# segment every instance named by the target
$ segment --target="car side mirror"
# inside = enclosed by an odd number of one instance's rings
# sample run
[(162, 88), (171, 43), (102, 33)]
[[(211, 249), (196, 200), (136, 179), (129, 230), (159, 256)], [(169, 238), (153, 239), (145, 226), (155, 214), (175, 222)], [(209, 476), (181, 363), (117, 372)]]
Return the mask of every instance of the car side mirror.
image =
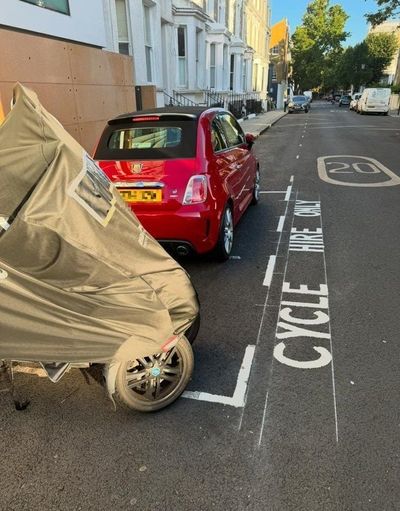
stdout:
[(249, 133), (248, 132), (245, 136), (246, 143), (249, 149), (254, 145), (256, 138), (253, 134)]

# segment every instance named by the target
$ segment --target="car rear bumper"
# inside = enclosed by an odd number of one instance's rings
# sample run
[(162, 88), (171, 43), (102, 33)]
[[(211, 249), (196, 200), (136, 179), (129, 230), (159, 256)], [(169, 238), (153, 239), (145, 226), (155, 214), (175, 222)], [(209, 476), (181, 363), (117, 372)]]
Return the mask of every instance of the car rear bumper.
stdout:
[(389, 107), (387, 106), (377, 106), (373, 107), (366, 105), (361, 108), (364, 110), (362, 111), (374, 113), (372, 112), (381, 113), (385, 113), (389, 111)]
[(219, 221), (206, 205), (199, 205), (195, 206), (182, 206), (180, 209), (172, 211), (157, 211), (156, 213), (147, 211), (135, 211), (136, 215), (143, 226), (151, 235), (161, 243), (173, 248), (182, 247), (186, 247), (189, 252), (193, 251), (200, 254), (212, 250), (217, 242)]

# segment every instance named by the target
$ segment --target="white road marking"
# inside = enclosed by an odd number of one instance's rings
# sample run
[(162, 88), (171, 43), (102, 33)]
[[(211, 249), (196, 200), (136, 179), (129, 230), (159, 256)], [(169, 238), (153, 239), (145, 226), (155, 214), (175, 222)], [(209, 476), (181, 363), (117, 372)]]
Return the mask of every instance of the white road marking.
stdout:
[(286, 194), (284, 200), (285, 201), (289, 201), (290, 199), (292, 188), (292, 187), (290, 184), (287, 189)]
[(302, 147), (302, 144), (299, 144), (299, 147)]
[[(267, 407), (268, 403), (268, 393), (267, 393), (264, 410), (263, 416), (261, 424), (259, 440), (258, 446), (260, 447), (261, 445), (262, 438), (266, 420)], [(273, 372), (274, 364), (274, 357), (272, 357), (271, 362), (269, 375), (267, 389), (271, 388), (271, 384)], [(284, 280), (287, 273), (287, 270), (289, 258), (289, 250), (287, 253), (284, 272)], [(292, 230), (294, 222), (295, 215), (293, 214), (290, 230)], [(275, 332), (274, 339), (276, 339), (278, 327), (278, 320), (277, 322)], [(282, 301), (283, 291), (282, 287), (280, 301)], [(297, 200), (298, 192), (297, 190), (295, 199)], [(266, 303), (265, 311), (267, 308), (267, 301)], [(285, 214), (286, 216), (287, 207)]]
[(258, 443), (258, 447), (260, 447), (262, 439), (263, 432), (266, 416), (268, 401), (269, 394), (267, 391), (266, 398), (263, 413), (262, 421), (262, 425), (263, 425), (260, 431), (259, 439)]
[(299, 159), (300, 156), (298, 155), (296, 155), (296, 159)]
[(290, 183), (293, 183), (294, 178), (293, 174), (290, 179)]
[(266, 271), (263, 283), (263, 286), (269, 287), (271, 284), (273, 276), (274, 269), (276, 262), (276, 255), (270, 255), (269, 260)]
[(234, 260), (241, 260), (241, 256), (239, 256), (231, 255), (229, 258), (229, 259)]
[(277, 232), (282, 232), (285, 220), (285, 217), (284, 216), (280, 216), (280, 218), (277, 229)]
[(347, 128), (368, 129), (374, 129), (378, 131), (382, 130), (383, 131), (398, 131), (398, 128), (384, 128), (373, 126), (353, 125), (347, 125), (343, 126), (318, 126), (310, 128), (312, 129), (337, 129)]
[(182, 394), (182, 397), (196, 400), (222, 404), (232, 406), (238, 408), (242, 408), (245, 406), (248, 381), (251, 369), (255, 351), (255, 345), (247, 345), (238, 376), (234, 393), (232, 397), (212, 394), (204, 392), (186, 391)]
[(286, 191), (261, 191), (258, 193), (263, 194), (278, 193), (286, 193)]
[[(400, 177), (374, 158), (354, 155), (330, 155), (317, 158), (317, 162), (318, 172), (320, 179), (331, 184), (342, 186), (361, 187), (382, 187), (395, 186), (400, 184)], [(328, 174), (345, 173), (349, 173), (347, 169), (351, 168), (350, 173), (366, 174), (373, 174), (375, 175), (381, 173), (390, 179), (378, 182), (372, 182), (360, 183), (348, 181), (341, 181), (333, 178)], [(372, 169), (372, 171), (367, 172), (360, 169), (361, 164), (370, 166), (368, 167)], [(333, 169), (328, 169), (326, 165), (335, 164), (340, 166)], [(336, 161), (339, 159), (345, 159), (350, 159), (350, 164), (342, 161)], [(334, 161), (327, 162), (328, 159), (332, 159)]]
[[(331, 321), (328, 325), (329, 330), (330, 340), (330, 351), (332, 358), (331, 365), (332, 385), (334, 408), (335, 424), (336, 440), (337, 444), (339, 440), (338, 425), (337, 406), (336, 391), (335, 376), (333, 351), (332, 334)], [(326, 284), (328, 283), (327, 276), (327, 269), (325, 251), (323, 254), (324, 271), (325, 275), (325, 280)], [(322, 214), (322, 209), (320, 218), (321, 226), (322, 231), (324, 231), (323, 227)], [(329, 300), (328, 302), (328, 314), (331, 319), (329, 305)], [(319, 199), (320, 202), (320, 196)]]

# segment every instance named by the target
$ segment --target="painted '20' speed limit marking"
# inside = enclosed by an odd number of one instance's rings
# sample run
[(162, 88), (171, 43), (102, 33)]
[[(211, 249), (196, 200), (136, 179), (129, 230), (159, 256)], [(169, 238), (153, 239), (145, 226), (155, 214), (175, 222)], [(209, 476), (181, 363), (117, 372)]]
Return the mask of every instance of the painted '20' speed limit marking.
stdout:
[(324, 181), (336, 185), (358, 187), (380, 187), (395, 186), (400, 184), (400, 177), (377, 160), (369, 157), (349, 155), (332, 155), (319, 157), (317, 161), (319, 177)]

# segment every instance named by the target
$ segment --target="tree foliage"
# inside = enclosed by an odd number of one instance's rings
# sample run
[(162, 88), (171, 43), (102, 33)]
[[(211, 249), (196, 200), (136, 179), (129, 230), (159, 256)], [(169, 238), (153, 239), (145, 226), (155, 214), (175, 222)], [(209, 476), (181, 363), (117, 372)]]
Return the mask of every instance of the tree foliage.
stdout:
[(336, 66), (337, 85), (347, 89), (352, 85), (357, 89), (362, 85), (369, 85), (375, 83), (379, 83), (385, 68), (389, 65), (398, 47), (398, 41), (394, 33), (373, 33), (368, 35), (364, 41), (352, 47), (348, 47), (342, 54)]
[(378, 25), (382, 23), (390, 18), (395, 17), (400, 15), (400, 0), (376, 0), (379, 8), (376, 13), (370, 13), (366, 15), (367, 20), (374, 26)]
[(330, 80), (330, 74), (332, 62), (342, 51), (342, 43), (349, 35), (344, 29), (348, 16), (340, 5), (330, 5), (330, 0), (313, 0), (308, 6), (302, 21), (302, 25), (297, 28), (292, 38), (293, 76), (296, 83), (304, 90), (319, 86)]

